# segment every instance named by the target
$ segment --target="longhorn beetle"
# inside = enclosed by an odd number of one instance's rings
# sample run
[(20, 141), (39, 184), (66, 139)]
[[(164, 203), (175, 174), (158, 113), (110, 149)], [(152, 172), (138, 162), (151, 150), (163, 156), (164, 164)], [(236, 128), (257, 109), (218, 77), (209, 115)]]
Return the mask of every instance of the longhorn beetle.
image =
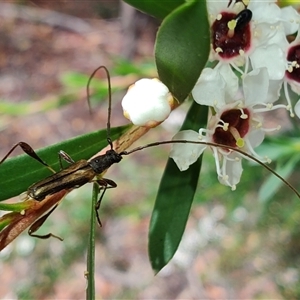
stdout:
[[(109, 104), (108, 110), (107, 133), (107, 141), (110, 147), (105, 154), (96, 156), (90, 160), (80, 160), (76, 162), (64, 151), (59, 151), (59, 159), (62, 171), (56, 172), (38, 156), (31, 146), (24, 142), (20, 142), (13, 146), (11, 149), (0, 162), (0, 166), (14, 150), (18, 145), (27, 154), (38, 161), (55, 173), (42, 180), (35, 183), (28, 188), (26, 192), (26, 199), (32, 199), (38, 201), (43, 201), (45, 197), (59, 192), (63, 190), (69, 190), (80, 187), (89, 182), (97, 182), (101, 189), (103, 190), (95, 206), (96, 215), (98, 223), (101, 227), (99, 212), (100, 205), (107, 188), (114, 188), (118, 185), (112, 180), (100, 176), (105, 172), (110, 166), (121, 161), (123, 156), (148, 148), (164, 144), (183, 143), (200, 144), (204, 144), (208, 146), (224, 148), (237, 152), (255, 161), (266, 168), (286, 184), (300, 197), (299, 193), (284, 179), (269, 167), (254, 157), (243, 151), (227, 145), (207, 142), (182, 140), (172, 140), (156, 142), (137, 147), (131, 150), (118, 153), (113, 149), (113, 144), (110, 138), (111, 99), (111, 88), (109, 72), (105, 66), (100, 66), (91, 75), (87, 84), (87, 97), (89, 102), (89, 85), (96, 72), (100, 69), (105, 70), (108, 82)], [(57, 202), (47, 213), (32, 224), (28, 231), (29, 235), (40, 238), (48, 238), (51, 236), (61, 239), (51, 233), (44, 235), (40, 235), (34, 234), (46, 220), (59, 204)], [(62, 169), (62, 159), (71, 165), (66, 168)]]
[[(103, 190), (99, 200), (97, 201), (95, 209), (98, 223), (101, 225), (101, 223), (98, 211), (102, 199), (107, 188), (113, 188), (117, 186), (114, 181), (106, 178), (99, 178), (99, 176), (113, 164), (121, 161), (123, 153), (118, 154), (113, 148), (112, 142), (110, 138), (111, 97), (111, 88), (109, 72), (105, 66), (100, 66), (93, 72), (88, 81), (87, 88), (88, 102), (89, 100), (89, 85), (93, 77), (99, 69), (105, 70), (108, 80), (109, 102), (107, 128), (107, 140), (111, 149), (107, 151), (104, 155), (99, 155), (88, 161), (83, 159), (76, 162), (64, 151), (60, 150), (58, 154), (61, 168), (61, 171), (56, 173), (50, 166), (39, 157), (30, 145), (24, 142), (20, 142), (13, 146), (3, 159), (0, 162), (0, 166), (14, 150), (18, 145), (27, 154), (38, 161), (51, 170), (54, 174), (32, 185), (27, 189), (26, 196), (37, 201), (42, 201), (45, 197), (59, 192), (63, 190), (78, 188), (87, 183), (95, 180)], [(47, 214), (35, 222), (29, 229), (29, 235), (42, 238), (48, 238), (49, 235), (44, 236), (34, 235), (33, 233), (44, 223), (47, 218), (54, 210), (58, 204), (56, 204)], [(70, 166), (66, 168), (62, 169), (62, 160), (64, 160), (70, 164)]]

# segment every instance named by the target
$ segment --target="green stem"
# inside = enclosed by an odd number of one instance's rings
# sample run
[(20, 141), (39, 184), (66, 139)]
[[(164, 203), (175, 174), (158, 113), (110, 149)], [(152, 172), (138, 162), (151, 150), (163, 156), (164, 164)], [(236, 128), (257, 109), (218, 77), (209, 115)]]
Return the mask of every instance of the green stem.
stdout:
[(94, 183), (93, 188), (92, 201), (91, 212), (90, 231), (88, 244), (87, 261), (87, 271), (86, 275), (87, 279), (87, 284), (86, 299), (90, 300), (94, 300), (95, 298), (95, 231), (96, 217), (95, 206), (98, 198), (99, 192), (99, 187), (97, 183)]

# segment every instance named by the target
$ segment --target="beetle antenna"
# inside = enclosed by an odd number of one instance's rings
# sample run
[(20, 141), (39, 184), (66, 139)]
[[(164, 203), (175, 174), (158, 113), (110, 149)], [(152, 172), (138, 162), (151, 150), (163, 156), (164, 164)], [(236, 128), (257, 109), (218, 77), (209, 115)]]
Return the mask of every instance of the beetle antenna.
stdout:
[(179, 140), (169, 140), (167, 141), (155, 142), (147, 144), (143, 146), (140, 146), (128, 151), (123, 151), (118, 154), (123, 155), (128, 155), (141, 150), (152, 147), (164, 144), (168, 144), (179, 143), (183, 144), (184, 143), (197, 144), (206, 145), (211, 147), (215, 147), (228, 149), (237, 152), (246, 157), (254, 161), (259, 164), (265, 168), (275, 176), (278, 178), (300, 198), (300, 195), (298, 191), (286, 180), (280, 175), (267, 165), (258, 159), (247, 153), (239, 149), (235, 148), (231, 146), (215, 143), (203, 141), (199, 141)]
[(111, 89), (111, 84), (110, 75), (108, 69), (104, 66), (102, 65), (94, 70), (92, 74), (90, 76), (87, 83), (87, 98), (90, 114), (92, 114), (91, 106), (90, 101), (90, 85), (91, 81), (98, 70), (102, 69), (106, 72), (108, 88), (108, 102), (109, 100), (108, 108), (107, 127), (107, 141), (111, 148), (112, 150), (113, 148), (113, 146), (112, 141), (110, 137), (110, 129), (111, 109), (112, 96)]

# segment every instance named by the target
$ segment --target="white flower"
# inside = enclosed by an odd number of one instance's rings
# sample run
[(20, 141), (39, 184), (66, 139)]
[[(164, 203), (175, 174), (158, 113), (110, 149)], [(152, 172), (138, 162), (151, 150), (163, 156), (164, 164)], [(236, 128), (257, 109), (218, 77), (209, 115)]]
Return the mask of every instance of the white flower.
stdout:
[[(270, 159), (261, 157), (253, 150), (263, 141), (266, 131), (277, 130), (281, 127), (279, 126), (273, 129), (267, 129), (263, 127), (264, 120), (261, 113), (284, 107), (283, 105), (273, 105), (273, 102), (278, 99), (279, 95), (280, 81), (270, 83), (266, 67), (252, 71), (243, 77), (243, 89), (239, 91), (237, 87), (232, 91), (232, 86), (236, 86), (228, 78), (228, 75), (225, 79), (217, 69), (204, 69), (200, 78), (193, 91), (193, 95), (196, 102), (203, 105), (208, 105), (213, 107), (215, 114), (210, 117), (208, 122), (207, 129), (200, 128), (199, 133), (189, 130), (180, 132), (172, 138), (175, 140), (190, 140), (221, 144), (225, 147), (211, 147), (216, 163), (216, 167), (219, 181), (223, 184), (229, 186), (234, 190), (240, 179), (242, 173), (241, 154), (227, 148), (226, 146), (234, 147), (247, 153), (264, 162)], [(172, 146), (170, 157), (172, 157), (181, 171), (185, 170), (198, 159), (198, 158), (208, 146), (197, 144), (178, 144)], [(212, 89), (212, 85), (208, 84), (212, 80), (214, 86), (219, 88)], [(236, 96), (231, 97), (234, 91)]]
[(124, 115), (127, 118), (134, 124), (138, 126), (154, 127), (165, 120), (170, 114), (173, 103), (173, 98), (168, 89), (162, 82), (157, 79), (141, 79), (134, 84), (130, 86), (127, 93), (122, 100), (122, 104)]
[[(295, 30), (294, 23), (299, 21), (298, 15), (294, 9), (286, 9), (282, 10), (276, 5), (275, 0), (264, 1), (258, 0), (250, 0), (249, 4), (246, 8), (242, 1), (236, 2), (233, 0), (228, 8), (228, 0), (222, 0), (218, 1), (212, 0), (207, 0), (208, 10), (210, 19), (212, 36), (212, 43), (211, 60), (217, 60), (222, 64), (229, 64), (243, 74), (248, 72), (250, 62), (253, 69), (267, 67), (270, 80), (281, 80), (284, 76), (286, 65), (285, 50), (288, 44), (285, 35)], [(241, 65), (245, 67), (243, 72), (240, 68)]]
[[(287, 68), (283, 82), (284, 92), (289, 105), (290, 106), (291, 106), (291, 102), (288, 88), (288, 84), (291, 87), (292, 91), (299, 95), (300, 93), (300, 30), (298, 30), (298, 33), (295, 39), (289, 46), (286, 52), (287, 66)], [(295, 110), (296, 115), (300, 118), (300, 105), (299, 100), (295, 106), (294, 110)], [(293, 116), (292, 110), (291, 112), (291, 116)]]

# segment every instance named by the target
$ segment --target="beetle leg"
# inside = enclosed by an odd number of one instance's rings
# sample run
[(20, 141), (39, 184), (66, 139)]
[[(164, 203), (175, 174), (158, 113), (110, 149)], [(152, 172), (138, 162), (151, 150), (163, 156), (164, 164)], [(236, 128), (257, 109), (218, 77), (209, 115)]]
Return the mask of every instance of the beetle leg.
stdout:
[(102, 188), (103, 190), (100, 197), (95, 206), (96, 215), (97, 219), (97, 221), (100, 227), (102, 227), (102, 224), (100, 220), (99, 211), (101, 202), (105, 193), (108, 188), (113, 188), (117, 187), (117, 184), (112, 180), (104, 178), (96, 180), (96, 181), (99, 185), (101, 190)]
[(30, 236), (42, 239), (47, 239), (51, 237), (53, 237), (63, 241), (63, 239), (51, 233), (45, 234), (47, 235), (42, 235), (34, 234), (44, 223), (46, 220), (50, 215), (56, 208), (58, 205), (57, 203), (52, 209), (36, 221), (31, 225), (28, 231), (28, 233)]

